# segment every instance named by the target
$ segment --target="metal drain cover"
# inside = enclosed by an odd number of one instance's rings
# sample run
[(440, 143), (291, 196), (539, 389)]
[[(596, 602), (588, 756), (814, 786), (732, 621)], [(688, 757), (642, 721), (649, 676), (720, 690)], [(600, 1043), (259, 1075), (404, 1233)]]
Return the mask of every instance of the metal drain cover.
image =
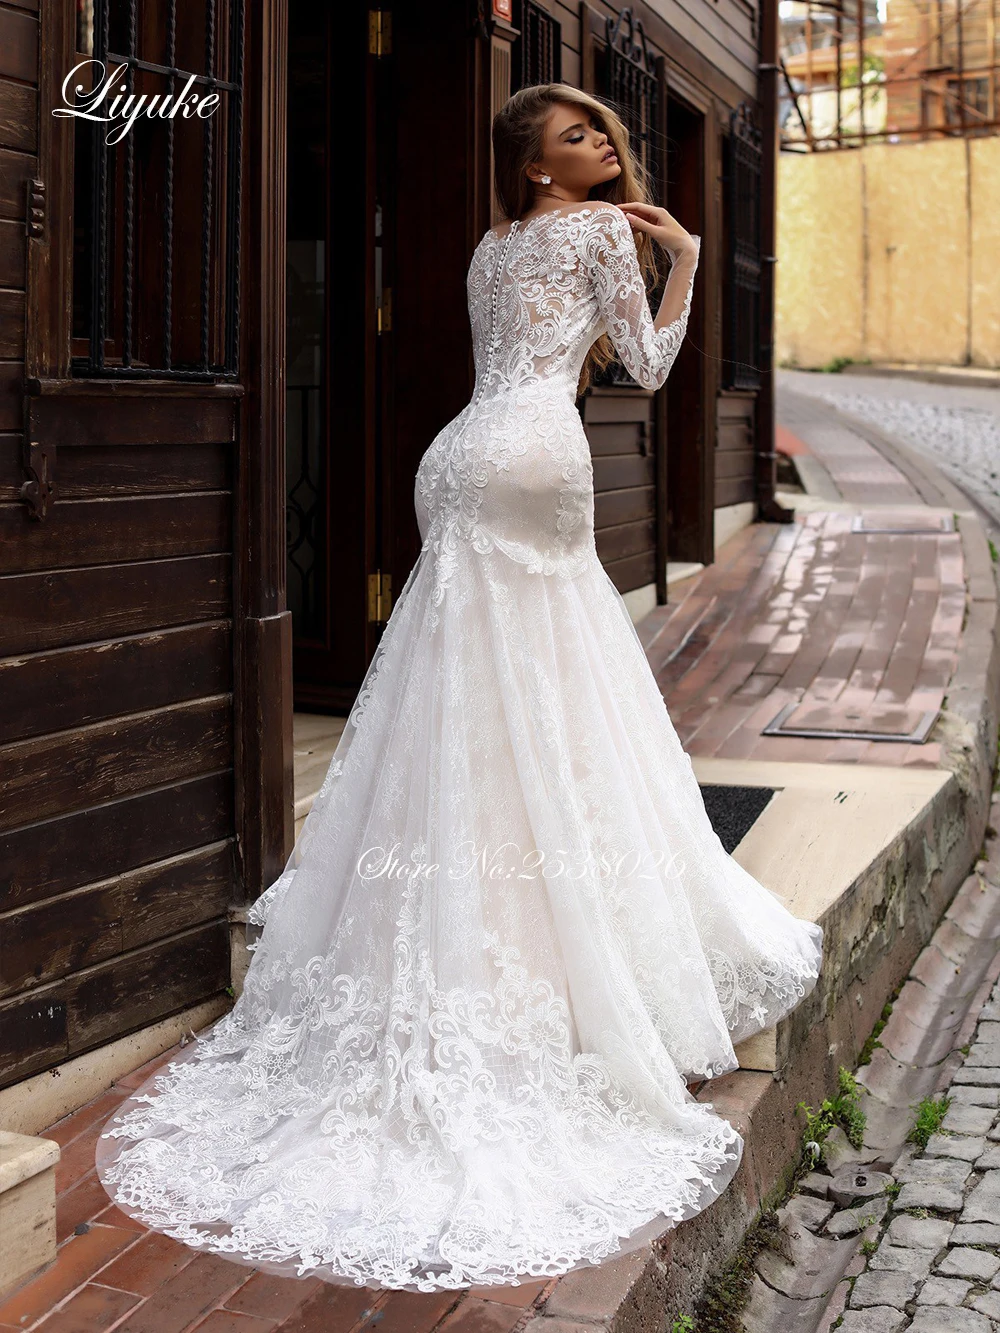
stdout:
[(835, 706), (805, 700), (792, 702), (784, 706), (774, 719), (763, 728), (762, 735), (824, 739), (847, 739), (921, 744), (925, 742), (938, 716), (939, 709), (922, 710), (901, 705), (884, 705), (853, 713), (845, 708), (839, 716)]
[(955, 532), (954, 517), (950, 514), (933, 514), (905, 513), (897, 516), (865, 512), (852, 517), (851, 533), (905, 535), (941, 535)]

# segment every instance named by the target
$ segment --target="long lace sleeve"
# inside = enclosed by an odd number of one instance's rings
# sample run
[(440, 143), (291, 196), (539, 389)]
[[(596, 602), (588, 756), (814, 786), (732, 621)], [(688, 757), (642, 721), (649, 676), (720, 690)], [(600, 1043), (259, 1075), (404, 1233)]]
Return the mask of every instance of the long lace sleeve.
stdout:
[[(583, 262), (591, 277), (605, 326), (618, 354), (629, 373), (644, 388), (657, 389), (664, 383), (677, 355), (686, 332), (692, 297), (695, 267), (686, 278), (674, 264), (668, 277), (665, 295), (669, 293), (672, 283), (687, 283), (681, 314), (660, 330), (655, 327), (630, 226), (618, 208), (601, 208), (588, 219), (581, 248)], [(694, 238), (700, 251), (700, 236)]]

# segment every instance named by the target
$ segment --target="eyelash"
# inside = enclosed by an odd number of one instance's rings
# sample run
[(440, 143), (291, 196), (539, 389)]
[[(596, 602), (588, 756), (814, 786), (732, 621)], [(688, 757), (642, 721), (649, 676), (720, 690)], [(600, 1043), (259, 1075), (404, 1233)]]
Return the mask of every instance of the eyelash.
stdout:
[(584, 141), (584, 135), (580, 135), (578, 136), (567, 141), (567, 142), (572, 143), (578, 143)]

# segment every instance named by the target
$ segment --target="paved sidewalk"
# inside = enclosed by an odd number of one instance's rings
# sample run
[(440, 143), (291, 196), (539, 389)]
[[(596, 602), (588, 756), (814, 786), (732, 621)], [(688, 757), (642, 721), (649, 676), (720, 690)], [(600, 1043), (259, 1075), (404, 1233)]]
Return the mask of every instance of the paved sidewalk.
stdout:
[(968, 491), (995, 525), (1000, 525), (1000, 376), (995, 372), (981, 384), (968, 383), (926, 382), (919, 379), (856, 372), (850, 368), (839, 374), (778, 371), (778, 396), (792, 393), (817, 399), (886, 430), (933, 461), (954, 483)]
[(814, 494), (781, 496), (797, 513), (789, 525), (753, 525), (728, 543), (715, 564), (677, 588), (672, 602), (651, 612), (637, 627), (681, 739), (691, 755), (735, 759), (856, 762), (880, 765), (948, 766), (935, 732), (919, 743), (910, 740), (941, 708), (957, 665), (974, 551), (954, 513), (969, 507), (945, 481), (939, 487), (915, 475), (813, 397), (782, 391), (777, 398), (782, 435)]

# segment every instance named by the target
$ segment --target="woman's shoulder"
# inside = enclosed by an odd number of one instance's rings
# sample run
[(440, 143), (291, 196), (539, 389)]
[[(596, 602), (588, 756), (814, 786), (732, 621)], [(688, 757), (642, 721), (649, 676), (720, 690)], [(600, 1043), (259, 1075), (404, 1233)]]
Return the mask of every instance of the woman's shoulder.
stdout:
[[(588, 225), (608, 228), (617, 222), (625, 223), (623, 212), (616, 205), (599, 200), (594, 200), (537, 213), (516, 221), (517, 227), (523, 232), (530, 229), (566, 226), (577, 228)], [(501, 242), (515, 226), (515, 221), (507, 219), (493, 227), (489, 228), (482, 240), (494, 239)]]

